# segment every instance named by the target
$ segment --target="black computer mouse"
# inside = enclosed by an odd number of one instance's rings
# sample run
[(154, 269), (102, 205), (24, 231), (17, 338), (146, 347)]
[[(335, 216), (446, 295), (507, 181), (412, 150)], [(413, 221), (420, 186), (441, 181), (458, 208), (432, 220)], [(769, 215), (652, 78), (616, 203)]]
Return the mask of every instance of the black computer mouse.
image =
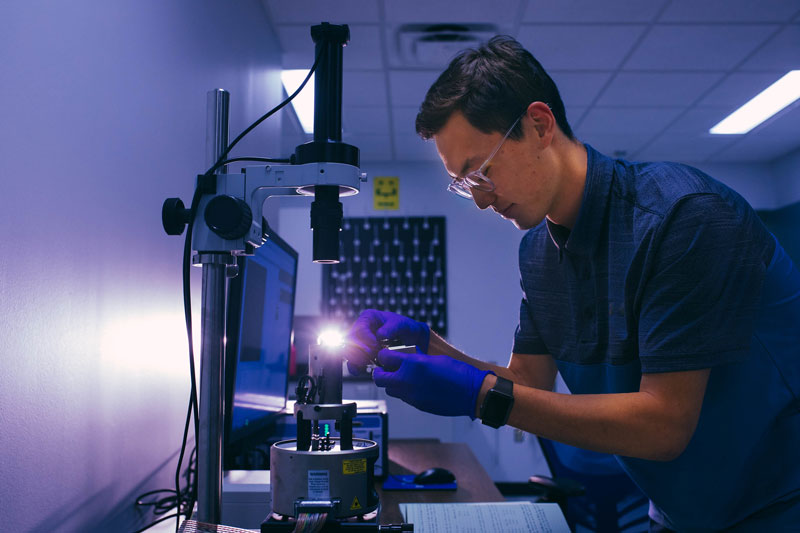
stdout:
[(431, 468), (414, 476), (414, 482), (421, 485), (440, 484), (447, 484), (455, 482), (456, 479), (453, 473), (446, 469), (437, 467), (435, 468)]

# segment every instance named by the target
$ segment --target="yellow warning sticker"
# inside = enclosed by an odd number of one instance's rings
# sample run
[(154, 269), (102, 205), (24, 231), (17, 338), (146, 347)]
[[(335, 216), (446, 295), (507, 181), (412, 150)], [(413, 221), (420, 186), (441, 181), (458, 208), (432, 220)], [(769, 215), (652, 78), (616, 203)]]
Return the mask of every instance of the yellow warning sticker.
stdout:
[(373, 181), (374, 210), (399, 210), (399, 178), (395, 176), (394, 177), (384, 176), (377, 176)]
[(357, 498), (355, 496), (352, 504), (350, 508), (350, 510), (356, 510), (361, 509), (362, 506), (360, 504)]
[(359, 459), (343, 460), (342, 465), (342, 470), (344, 475), (349, 475), (354, 474), (365, 473), (367, 470), (367, 463), (366, 458), (361, 458)]

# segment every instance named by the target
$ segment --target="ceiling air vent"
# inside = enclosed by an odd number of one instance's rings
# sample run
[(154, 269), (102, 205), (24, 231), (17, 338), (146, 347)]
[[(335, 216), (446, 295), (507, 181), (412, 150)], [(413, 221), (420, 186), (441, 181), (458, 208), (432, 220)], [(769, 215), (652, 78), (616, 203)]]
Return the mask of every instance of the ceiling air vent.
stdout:
[(404, 67), (439, 67), (446, 66), (453, 57), (460, 51), (466, 48), (474, 48), (499, 33), (496, 26), (489, 24), (408, 24), (400, 26), (397, 31), (398, 58)]

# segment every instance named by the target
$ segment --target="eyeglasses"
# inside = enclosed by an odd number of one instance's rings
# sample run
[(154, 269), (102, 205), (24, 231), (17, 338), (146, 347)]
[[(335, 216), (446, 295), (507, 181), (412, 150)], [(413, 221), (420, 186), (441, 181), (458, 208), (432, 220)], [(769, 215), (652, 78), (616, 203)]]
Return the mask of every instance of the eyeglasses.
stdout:
[(522, 118), (526, 114), (527, 110), (517, 118), (505, 134), (499, 143), (486, 160), (478, 169), (468, 173), (462, 178), (458, 177), (452, 178), (452, 182), (447, 186), (447, 190), (463, 198), (472, 199), (472, 189), (486, 192), (490, 192), (495, 189), (495, 185), (484, 173), (484, 171), (492, 159), (500, 149), (505, 141)]

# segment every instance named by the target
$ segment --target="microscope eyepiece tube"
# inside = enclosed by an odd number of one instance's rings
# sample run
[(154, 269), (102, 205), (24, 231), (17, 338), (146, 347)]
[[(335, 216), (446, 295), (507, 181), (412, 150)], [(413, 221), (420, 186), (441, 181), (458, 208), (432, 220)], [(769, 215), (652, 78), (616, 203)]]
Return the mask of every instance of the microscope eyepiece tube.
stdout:
[(341, 228), (343, 213), (342, 205), (339, 199), (339, 186), (324, 185), (315, 187), (315, 199), (311, 205), (311, 228), (313, 232), (313, 261), (319, 263), (339, 263), (339, 235)]

